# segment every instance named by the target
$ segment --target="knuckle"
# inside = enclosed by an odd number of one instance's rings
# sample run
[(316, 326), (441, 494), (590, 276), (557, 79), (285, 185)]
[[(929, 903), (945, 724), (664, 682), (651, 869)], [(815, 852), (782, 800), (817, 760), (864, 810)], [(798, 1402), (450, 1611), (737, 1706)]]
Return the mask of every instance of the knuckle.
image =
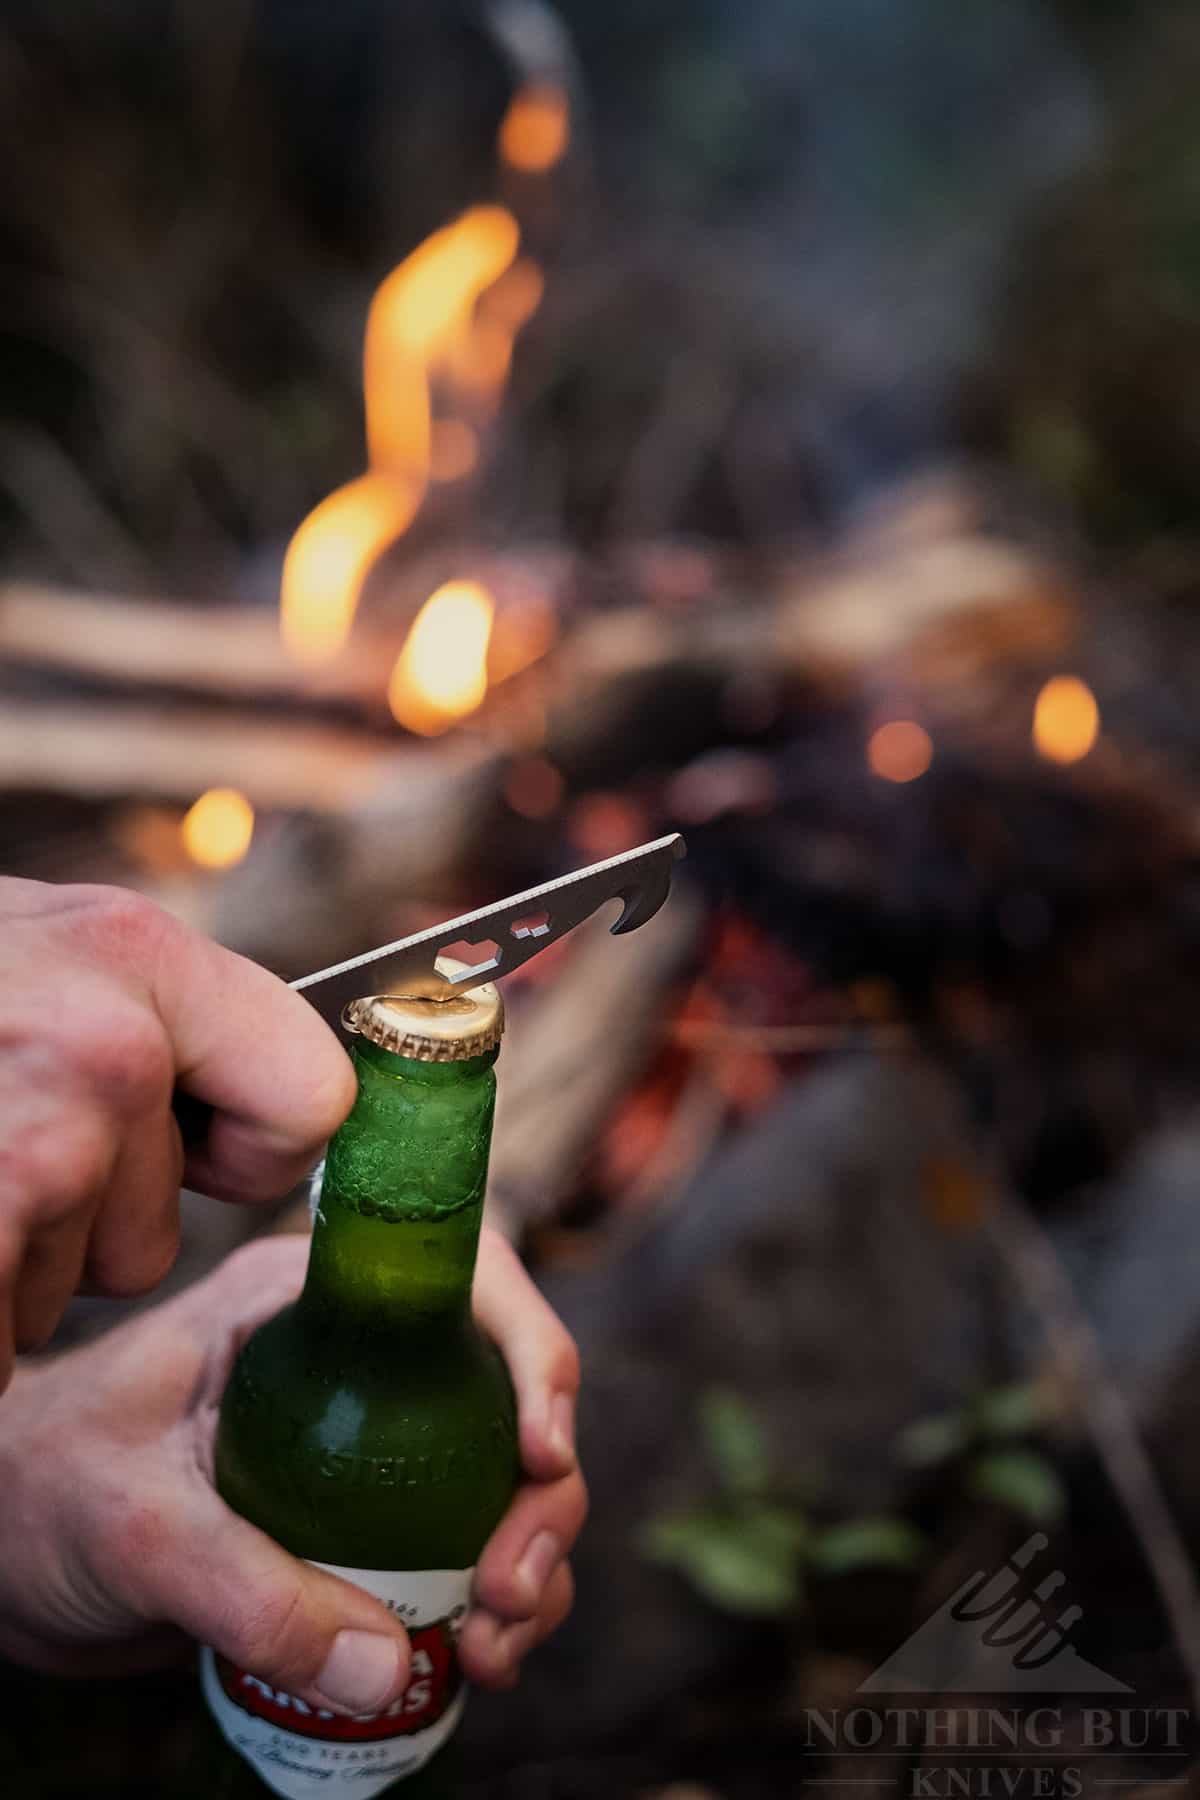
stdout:
[(146, 1007), (126, 1004), (108, 1008), (78, 1040), (76, 1056), (92, 1085), (114, 1111), (123, 1115), (142, 1114), (166, 1102), (173, 1086), (174, 1063), (168, 1038), (156, 1016)]
[(87, 1270), (91, 1283), (109, 1298), (134, 1299), (155, 1289), (172, 1269), (178, 1253), (181, 1238), (177, 1213), (171, 1222), (136, 1242), (122, 1242), (119, 1248), (93, 1248), (89, 1251)]
[(148, 959), (157, 955), (166, 937), (177, 928), (176, 923), (164, 909), (136, 891), (120, 887), (97, 884), (75, 890), (83, 903), (73, 915), (78, 930), (86, 933), (94, 950), (99, 950), (105, 960), (115, 961), (122, 965), (132, 964), (142, 971), (148, 966)]
[(60, 1224), (105, 1180), (114, 1149), (108, 1134), (87, 1120), (87, 1115), (60, 1112), (37, 1122), (0, 1145), (0, 1186), (15, 1199), (23, 1212), (32, 1214), (37, 1226)]
[(572, 1543), (582, 1530), (588, 1515), (590, 1500), (586, 1484), (579, 1473), (575, 1472), (564, 1478), (563, 1485), (564, 1491), (559, 1501), (562, 1509), (564, 1537)]
[(513, 1570), (497, 1555), (493, 1557), (484, 1556), (478, 1567), (474, 1584), (474, 1595), (476, 1603), (495, 1615), (509, 1619), (531, 1616), (531, 1603), (526, 1592), (517, 1579)]

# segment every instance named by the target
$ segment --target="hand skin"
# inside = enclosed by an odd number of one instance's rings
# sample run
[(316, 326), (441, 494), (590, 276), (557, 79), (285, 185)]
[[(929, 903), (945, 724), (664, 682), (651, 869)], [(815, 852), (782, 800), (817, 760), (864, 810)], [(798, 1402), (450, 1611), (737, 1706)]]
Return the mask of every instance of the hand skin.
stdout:
[[(336, 1038), (309, 1005), (264, 969), (214, 944), (130, 891), (0, 878), (0, 1652), (51, 1670), (86, 1672), (144, 1665), (182, 1628), (295, 1693), (353, 1711), (385, 1704), (403, 1687), (408, 1644), (379, 1603), (295, 1561), (222, 1505), (209, 1480), (216, 1401), (240, 1341), (300, 1288), (307, 1247), (294, 1239), (250, 1246), (193, 1289), (84, 1350), (21, 1371), (6, 1396), (15, 1354), (47, 1343), (72, 1293), (142, 1294), (166, 1274), (178, 1248), (180, 1183), (220, 1199), (252, 1204), (277, 1198), (306, 1173), (354, 1101), (354, 1070)], [(571, 1446), (578, 1368), (573, 1344), (503, 1241), (485, 1233), (476, 1283), (476, 1311), (508, 1359), (519, 1399), (522, 1457), (529, 1477), (478, 1566), (479, 1602), (463, 1628), (462, 1661), (472, 1679), (499, 1687), (513, 1682), (521, 1656), (567, 1613), (572, 1595), (566, 1555), (582, 1522), (586, 1497)], [(206, 1142), (186, 1155), (170, 1106), (176, 1086), (215, 1108)]]
[[(248, 1244), (185, 1293), (125, 1323), (91, 1346), (19, 1368), (0, 1409), (0, 1492), (4, 1497), (4, 1528), (0, 1535), (0, 1653), (37, 1668), (67, 1674), (132, 1672), (160, 1661), (189, 1633), (289, 1693), (343, 1712), (378, 1711), (404, 1690), (409, 1662), (407, 1636), (382, 1604), (354, 1587), (298, 1561), (225, 1506), (212, 1485), (213, 1440), (219, 1399), (235, 1354), (252, 1330), (299, 1292), (308, 1256), (305, 1239), (281, 1236)], [(574, 1344), (502, 1238), (484, 1230), (475, 1286), (475, 1314), (505, 1355), (517, 1392), (522, 1460), (527, 1478), (480, 1558), (474, 1603), (459, 1645), (467, 1677), (491, 1688), (514, 1685), (522, 1656), (557, 1626), (571, 1606), (572, 1586), (567, 1556), (586, 1514), (586, 1493), (572, 1448), (578, 1365)]]
[[(98, 886), (56, 886), (0, 877), (0, 1394), (10, 1378), (14, 1353), (47, 1343), (71, 1295), (79, 1290), (129, 1296), (151, 1290), (170, 1268), (178, 1248), (180, 1184), (224, 1200), (252, 1203), (277, 1198), (305, 1174), (354, 1101), (354, 1072), (337, 1039), (309, 1005), (266, 970), (218, 946), (130, 891)], [(170, 1106), (176, 1085), (215, 1108), (207, 1140), (186, 1156)]]

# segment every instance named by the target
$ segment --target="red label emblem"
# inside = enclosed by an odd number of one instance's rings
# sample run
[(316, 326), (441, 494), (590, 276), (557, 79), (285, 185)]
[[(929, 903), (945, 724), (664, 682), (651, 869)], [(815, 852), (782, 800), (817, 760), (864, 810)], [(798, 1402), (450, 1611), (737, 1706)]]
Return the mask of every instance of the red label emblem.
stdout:
[(335, 1742), (377, 1741), (415, 1733), (432, 1725), (446, 1710), (462, 1684), (448, 1618), (410, 1632), (412, 1664), (408, 1688), (382, 1713), (346, 1717), (315, 1707), (238, 1668), (219, 1655), (214, 1658), (219, 1683), (229, 1699), (247, 1713), (297, 1735)]

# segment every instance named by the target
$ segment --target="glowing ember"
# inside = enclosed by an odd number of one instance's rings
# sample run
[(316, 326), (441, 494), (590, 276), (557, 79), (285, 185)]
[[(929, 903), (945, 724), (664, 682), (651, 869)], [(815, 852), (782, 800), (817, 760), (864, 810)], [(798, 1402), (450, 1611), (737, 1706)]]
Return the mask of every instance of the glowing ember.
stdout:
[(524, 173), (540, 173), (549, 170), (562, 158), (568, 145), (570, 132), (568, 99), (563, 88), (548, 84), (530, 84), (518, 91), (512, 100), (502, 122), (498, 137), (498, 150), (501, 157), (511, 167)]
[(883, 779), (896, 783), (906, 783), (918, 778), (928, 770), (933, 758), (933, 743), (927, 731), (914, 721), (895, 720), (882, 725), (872, 734), (867, 747), (867, 759), (872, 772)]
[(293, 537), (285, 557), (282, 580), (281, 627), (286, 644), (300, 660), (318, 661), (336, 652), (348, 637), (364, 578), (378, 554), (407, 528), (419, 504), (420, 492), (381, 474), (368, 474), (336, 491), (310, 513)]
[(197, 864), (214, 869), (231, 867), (241, 861), (249, 850), (254, 828), (254, 810), (248, 799), (236, 789), (216, 788), (207, 791), (198, 798), (182, 820), (181, 831), (186, 851)]
[(480, 584), (466, 580), (446, 583), (429, 598), (414, 621), (392, 674), (387, 695), (393, 715), (400, 724), (421, 735), (435, 735), (477, 709), (487, 692), (487, 657), (494, 612), (492, 597)]
[(468, 423), (456, 419), (438, 420), (433, 426), (430, 447), (430, 476), (436, 482), (449, 482), (460, 479), (471, 471), (478, 461), (479, 447), (478, 435)]
[(1065, 765), (1081, 760), (1092, 750), (1099, 734), (1100, 718), (1098, 705), (1089, 687), (1079, 677), (1059, 676), (1048, 681), (1040, 691), (1035, 704), (1033, 724), (1033, 741), (1038, 752), (1046, 759)]

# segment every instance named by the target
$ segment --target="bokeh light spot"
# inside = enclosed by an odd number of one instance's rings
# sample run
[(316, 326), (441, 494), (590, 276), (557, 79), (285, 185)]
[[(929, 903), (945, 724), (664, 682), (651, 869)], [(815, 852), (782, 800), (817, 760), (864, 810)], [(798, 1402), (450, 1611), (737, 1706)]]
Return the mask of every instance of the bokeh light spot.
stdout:
[(215, 788), (202, 793), (185, 816), (180, 827), (185, 847), (192, 860), (202, 866), (216, 869), (234, 866), (244, 858), (252, 840), (255, 818), (252, 804), (240, 791), (229, 788)]
[(933, 756), (933, 744), (929, 733), (918, 723), (908, 720), (894, 720), (881, 725), (870, 737), (867, 748), (867, 759), (872, 772), (881, 778), (896, 783), (906, 783), (918, 778), (929, 769)]
[(1078, 677), (1066, 675), (1052, 678), (1042, 688), (1034, 705), (1033, 740), (1038, 753), (1048, 760), (1063, 764), (1070, 764), (1080, 760), (1089, 753), (1097, 741), (1100, 725), (1099, 708), (1090, 688)]

